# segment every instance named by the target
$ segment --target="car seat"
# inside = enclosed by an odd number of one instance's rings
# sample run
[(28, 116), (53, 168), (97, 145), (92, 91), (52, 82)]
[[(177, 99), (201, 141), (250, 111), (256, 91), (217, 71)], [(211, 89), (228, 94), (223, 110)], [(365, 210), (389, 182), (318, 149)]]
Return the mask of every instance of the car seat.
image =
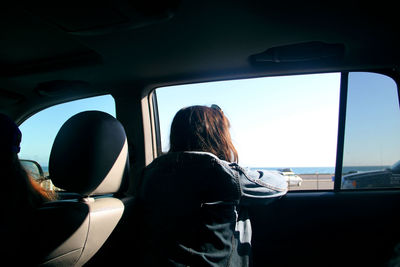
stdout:
[(79, 198), (49, 202), (38, 209), (32, 222), (30, 243), (28, 243), (31, 251), (31, 260), (38, 264), (52, 266), (80, 266), (86, 263), (101, 247), (108, 238), (120, 220), (124, 212), (124, 203), (117, 195), (126, 189), (126, 184), (129, 167), (127, 138), (123, 127), (120, 122), (110, 115), (99, 111), (86, 111), (73, 116), (62, 126), (55, 139), (51, 152), (49, 163), (49, 173), (54, 185), (67, 191), (79, 194)]

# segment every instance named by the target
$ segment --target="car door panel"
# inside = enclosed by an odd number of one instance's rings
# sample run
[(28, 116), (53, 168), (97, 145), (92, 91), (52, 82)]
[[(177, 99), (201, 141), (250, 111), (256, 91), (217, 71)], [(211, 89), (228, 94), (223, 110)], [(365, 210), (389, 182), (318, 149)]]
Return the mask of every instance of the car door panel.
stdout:
[(291, 193), (268, 205), (258, 205), (250, 207), (253, 232), (253, 238), (252, 242), (254, 266), (379, 266), (386, 265), (392, 256), (394, 247), (400, 240), (400, 214), (399, 210), (400, 198), (400, 191), (352, 191), (350, 192), (325, 192)]

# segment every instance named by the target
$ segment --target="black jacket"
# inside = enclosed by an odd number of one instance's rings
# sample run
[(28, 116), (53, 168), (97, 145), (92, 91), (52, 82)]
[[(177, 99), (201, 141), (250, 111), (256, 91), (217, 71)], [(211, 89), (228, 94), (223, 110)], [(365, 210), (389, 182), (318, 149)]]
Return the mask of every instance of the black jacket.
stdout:
[[(246, 241), (242, 236), (251, 235), (251, 227), (245, 209), (240, 210), (239, 204), (242, 196), (241, 180), (246, 175), (245, 171), (235, 164), (220, 160), (210, 153), (198, 152), (182, 152), (178, 153), (169, 153), (156, 159), (144, 170), (138, 196), (138, 202), (140, 209), (140, 230), (142, 238), (141, 257), (141, 266), (245, 266), (249, 264), (250, 248), (250, 240)], [(272, 197), (276, 195), (276, 191), (263, 187), (266, 196)], [(279, 194), (285, 194), (286, 186)]]

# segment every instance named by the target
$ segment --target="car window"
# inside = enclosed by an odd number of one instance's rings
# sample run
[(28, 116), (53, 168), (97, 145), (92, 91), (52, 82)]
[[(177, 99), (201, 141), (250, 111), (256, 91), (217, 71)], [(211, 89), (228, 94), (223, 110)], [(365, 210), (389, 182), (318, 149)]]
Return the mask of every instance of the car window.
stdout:
[(395, 81), (391, 78), (382, 74), (361, 72), (349, 73), (344, 147), (341, 189), (362, 189), (385, 188), (400, 187), (400, 175), (399, 170), (400, 162), (400, 114), (398, 93), (398, 89)]
[[(41, 165), (45, 177), (48, 176), (48, 163), (51, 150), (54, 140), (61, 126), (72, 116), (83, 111), (92, 110), (99, 110), (110, 114), (115, 117), (115, 101), (111, 95), (103, 95), (105, 96), (100, 96), (77, 100), (53, 106), (39, 112), (33, 115), (20, 125), (20, 129), (22, 134), (21, 150), (19, 156), (20, 159), (32, 160), (37, 162)], [(51, 183), (51, 181), (46, 181), (48, 182), (41, 184), (46, 186), (47, 189), (57, 189)]]
[(340, 73), (321, 74), (283, 76), (213, 82), (172, 86), (159, 88), (155, 90), (157, 100), (161, 145), (161, 150), (166, 153), (169, 148), (169, 133), (172, 120), (177, 111), (184, 107), (194, 105), (208, 105), (217, 104), (228, 118), (231, 124), (231, 135), (235, 146), (239, 154), (239, 164), (244, 167), (259, 169), (277, 170), (285, 176), (290, 190), (333, 190), (333, 176), (335, 169), (338, 126), (339, 95), (340, 87)]

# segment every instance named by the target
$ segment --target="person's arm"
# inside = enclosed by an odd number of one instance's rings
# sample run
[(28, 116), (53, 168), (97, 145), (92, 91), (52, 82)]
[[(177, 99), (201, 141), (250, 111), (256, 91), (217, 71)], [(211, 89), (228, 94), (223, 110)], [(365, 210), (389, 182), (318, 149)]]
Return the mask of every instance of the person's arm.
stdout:
[(240, 183), (242, 188), (242, 201), (246, 201), (252, 199), (270, 199), (278, 197), (286, 194), (288, 189), (287, 183), (285, 177), (276, 171), (257, 171), (243, 168), (235, 164), (231, 164), (231, 167), (238, 171)]

